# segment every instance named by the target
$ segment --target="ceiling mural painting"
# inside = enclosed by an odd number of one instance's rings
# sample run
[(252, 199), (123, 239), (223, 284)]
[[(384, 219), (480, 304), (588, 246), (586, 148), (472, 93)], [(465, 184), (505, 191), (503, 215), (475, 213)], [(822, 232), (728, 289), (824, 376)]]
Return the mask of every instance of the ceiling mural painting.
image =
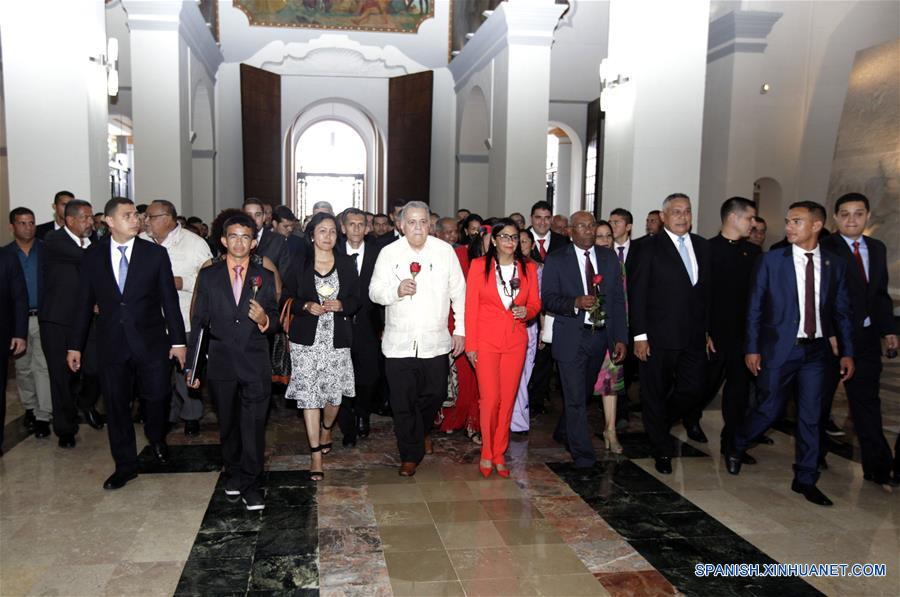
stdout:
[(374, 31), (408, 33), (416, 33), (423, 21), (434, 17), (434, 0), (233, 0), (233, 5), (247, 15), (251, 26), (305, 28), (362, 31)]

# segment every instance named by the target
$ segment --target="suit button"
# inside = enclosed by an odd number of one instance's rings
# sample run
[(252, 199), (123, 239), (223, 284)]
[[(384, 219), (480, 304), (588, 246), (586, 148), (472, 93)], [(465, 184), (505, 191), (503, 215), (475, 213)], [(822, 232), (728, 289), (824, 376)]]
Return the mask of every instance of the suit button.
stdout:
[(239, 324), (240, 322), (240, 320), (235, 320), (235, 324)]

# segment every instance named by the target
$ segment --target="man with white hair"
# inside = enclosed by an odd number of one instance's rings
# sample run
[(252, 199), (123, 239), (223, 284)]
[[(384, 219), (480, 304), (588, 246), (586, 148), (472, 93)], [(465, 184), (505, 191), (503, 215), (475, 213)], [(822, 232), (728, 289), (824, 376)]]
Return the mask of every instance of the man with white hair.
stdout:
[(333, 209), (331, 205), (328, 201), (319, 201), (313, 204), (312, 211), (312, 215), (323, 212), (329, 214), (334, 215)]
[[(394, 425), (402, 464), (398, 474), (412, 477), (425, 454), (432, 451), (428, 434), (437, 413), (447, 396), (447, 380), (449, 369), (448, 352), (455, 358), (463, 352), (465, 339), (465, 280), (455, 252), (450, 245), (430, 235), (430, 211), (426, 203), (412, 201), (405, 204), (399, 214), (403, 237), (381, 249), (369, 287), (370, 300), (386, 307), (382, 351), (385, 357), (385, 372), (390, 388), (390, 401), (394, 416)], [(451, 304), (457, 324), (452, 338), (448, 330), (447, 322)]]

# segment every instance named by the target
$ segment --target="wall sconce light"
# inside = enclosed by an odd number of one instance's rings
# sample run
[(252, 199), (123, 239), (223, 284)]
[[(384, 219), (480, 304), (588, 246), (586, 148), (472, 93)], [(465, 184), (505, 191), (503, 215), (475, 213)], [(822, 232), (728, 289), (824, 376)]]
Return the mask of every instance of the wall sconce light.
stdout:
[(599, 70), (599, 74), (601, 86), (601, 92), (600, 96), (601, 102), (601, 110), (605, 112), (608, 111), (611, 91), (621, 86), (630, 81), (630, 77), (622, 73), (621, 65), (616, 64), (608, 58), (601, 59)]
[(771, 86), (770, 84), (766, 82), (767, 83), (763, 83), (760, 89), (760, 94), (766, 94), (771, 90)]
[(111, 37), (107, 43), (107, 50), (105, 55), (93, 56), (89, 57), (89, 60), (96, 63), (105, 69), (107, 74), (107, 92), (110, 97), (114, 97), (118, 94), (119, 86), (117, 65), (119, 50), (118, 42), (117, 38)]

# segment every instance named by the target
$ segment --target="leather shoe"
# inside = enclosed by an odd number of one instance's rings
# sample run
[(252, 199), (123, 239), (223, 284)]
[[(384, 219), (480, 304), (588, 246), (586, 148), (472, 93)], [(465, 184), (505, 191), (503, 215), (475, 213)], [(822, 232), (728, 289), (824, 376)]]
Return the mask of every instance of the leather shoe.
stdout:
[(103, 487), (106, 490), (114, 490), (119, 489), (124, 486), (127, 482), (136, 478), (138, 473), (125, 473), (116, 471), (104, 482)]
[(188, 437), (196, 437), (200, 431), (200, 427), (199, 420), (185, 420), (184, 425), (184, 435)]
[[(741, 460), (742, 464), (753, 465), (757, 464), (756, 459), (752, 456), (745, 452), (741, 456)], [(725, 443), (723, 442), (720, 452), (724, 457), (726, 454)]]
[(424, 448), (425, 454), (430, 455), (434, 453), (433, 443), (430, 436), (425, 436), (424, 441)]
[(686, 426), (687, 435), (690, 440), (700, 443), (708, 443), (708, 439), (707, 437), (698, 423), (694, 423), (694, 424)]
[(726, 458), (726, 468), (729, 474), (736, 475), (740, 473), (742, 462), (743, 464), (743, 454), (739, 454), (731, 453)]
[(168, 446), (163, 442), (158, 443), (150, 444), (151, 451), (156, 461), (161, 464), (168, 464), (169, 460), (169, 455)]
[(762, 445), (774, 445), (774, 440), (766, 435), (761, 435), (752, 442)]
[(671, 457), (656, 457), (655, 460), (655, 467), (658, 472), (662, 474), (672, 474)]
[(23, 425), (27, 431), (33, 431), (35, 426), (36, 420), (33, 409), (27, 409), (23, 418)]
[(74, 434), (60, 434), (58, 441), (58, 446), (62, 448), (75, 448), (76, 442)]
[(357, 441), (356, 437), (344, 435), (342, 439), (342, 445), (345, 447), (354, 447), (357, 445)]
[(368, 417), (357, 417), (357, 436), (360, 438), (367, 438), (370, 434), (370, 422)]
[(49, 436), (51, 432), (50, 425), (49, 421), (41, 421), (35, 420), (32, 428), (35, 438), (45, 438)]
[(410, 477), (414, 476), (417, 468), (417, 464), (413, 462), (403, 462), (399, 470), (399, 476)]
[(104, 428), (104, 421), (103, 417), (94, 407), (87, 409), (82, 409), (81, 412), (82, 417), (87, 424), (94, 429), (99, 430)]
[(830, 506), (834, 503), (822, 493), (815, 485), (807, 484), (801, 484), (795, 479), (792, 483), (791, 490), (804, 496), (806, 500), (817, 505), (826, 506)]
[(823, 456), (819, 461), (817, 467), (820, 470), (826, 470), (829, 468), (827, 462)]

